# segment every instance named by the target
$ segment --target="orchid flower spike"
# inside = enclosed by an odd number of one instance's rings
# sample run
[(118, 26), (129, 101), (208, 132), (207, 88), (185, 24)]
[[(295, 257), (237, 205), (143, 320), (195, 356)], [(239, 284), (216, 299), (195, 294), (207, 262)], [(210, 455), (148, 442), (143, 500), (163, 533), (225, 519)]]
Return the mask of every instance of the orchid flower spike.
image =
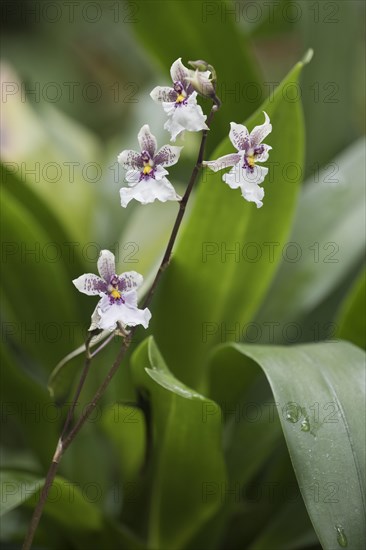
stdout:
[(100, 276), (93, 274), (85, 274), (74, 280), (73, 283), (78, 290), (83, 293), (89, 295), (98, 295), (101, 297), (92, 316), (92, 324), (88, 331), (98, 329), (111, 331), (117, 328), (119, 323), (124, 327), (140, 325), (147, 329), (151, 316), (151, 312), (146, 308), (143, 310), (137, 308), (137, 288), (143, 283), (143, 276), (134, 271), (126, 272), (119, 275), (116, 274), (115, 257), (113, 253), (107, 250), (102, 250), (99, 257), (97, 265)]
[(157, 144), (155, 136), (152, 134), (148, 125), (144, 125), (137, 136), (141, 151), (127, 150), (122, 151), (118, 157), (118, 161), (127, 171), (125, 179), (129, 186), (121, 188), (120, 193), (122, 206), (126, 207), (133, 198), (143, 204), (153, 203), (156, 199), (162, 202), (169, 200), (174, 200), (178, 201), (182, 199), (175, 191), (172, 185), (166, 177), (168, 171), (164, 168), (176, 164), (179, 158), (182, 147), (165, 145), (157, 151)]
[[(177, 137), (185, 130), (195, 132), (209, 129), (205, 122), (207, 117), (203, 113), (202, 109), (197, 103), (197, 93), (192, 85), (189, 81), (193, 76), (194, 72), (184, 66), (180, 57), (171, 66), (170, 72), (173, 83), (173, 87), (155, 87), (150, 94), (154, 101), (162, 104), (163, 109), (168, 116), (168, 119), (163, 127), (171, 133), (171, 141), (175, 141)], [(208, 77), (209, 71), (206, 76)]]
[(264, 190), (260, 185), (264, 180), (268, 172), (268, 167), (257, 166), (257, 162), (264, 162), (268, 160), (269, 152), (273, 147), (262, 143), (268, 134), (273, 130), (268, 115), (264, 111), (265, 121), (262, 125), (256, 126), (250, 134), (248, 129), (243, 125), (232, 122), (229, 136), (233, 146), (237, 149), (237, 153), (228, 154), (213, 161), (206, 161), (202, 164), (215, 172), (229, 167), (233, 167), (229, 172), (224, 174), (222, 178), (232, 189), (241, 188), (242, 196), (249, 202), (255, 202), (259, 209), (263, 204)]

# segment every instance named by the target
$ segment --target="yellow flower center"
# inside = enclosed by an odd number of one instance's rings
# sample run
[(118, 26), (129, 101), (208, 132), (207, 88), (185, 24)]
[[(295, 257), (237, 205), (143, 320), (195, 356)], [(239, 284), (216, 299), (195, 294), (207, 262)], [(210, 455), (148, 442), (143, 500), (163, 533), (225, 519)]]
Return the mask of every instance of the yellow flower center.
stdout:
[(247, 162), (248, 164), (251, 168), (255, 166), (255, 159), (254, 154), (251, 154), (247, 155)]
[(185, 95), (183, 95), (182, 93), (178, 95), (176, 99), (176, 103), (181, 103), (186, 99)]
[(121, 294), (118, 290), (114, 290), (110, 293), (113, 298), (117, 300), (121, 298)]
[(144, 163), (143, 174), (146, 175), (150, 174), (153, 169), (148, 163)]

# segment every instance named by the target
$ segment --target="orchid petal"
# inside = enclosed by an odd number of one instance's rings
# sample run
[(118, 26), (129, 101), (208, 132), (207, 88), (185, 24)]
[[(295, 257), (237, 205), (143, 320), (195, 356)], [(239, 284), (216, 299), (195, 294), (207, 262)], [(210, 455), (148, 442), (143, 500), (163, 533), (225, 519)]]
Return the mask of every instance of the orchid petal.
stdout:
[(230, 188), (235, 189), (239, 188), (241, 186), (242, 172), (242, 167), (240, 163), (238, 163), (226, 174), (224, 174), (222, 178), (224, 182), (228, 184)]
[(177, 163), (179, 159), (180, 154), (183, 147), (171, 146), (169, 145), (165, 145), (159, 149), (154, 158), (155, 164), (163, 166), (171, 166)]
[(93, 312), (91, 316), (91, 323), (89, 328), (88, 331), (94, 331), (99, 329), (99, 325), (100, 323), (101, 317), (98, 311), (98, 303)]
[(241, 187), (242, 193), (243, 198), (249, 202), (254, 202), (258, 208), (263, 206), (262, 200), (264, 196), (264, 189), (258, 185), (252, 182), (246, 182), (246, 184)]
[(272, 130), (272, 125), (271, 125), (269, 117), (266, 112), (263, 111), (263, 112), (265, 116), (265, 122), (261, 125), (256, 126), (252, 131), (250, 135), (251, 146), (254, 148), (258, 146)]
[(133, 169), (135, 170), (143, 168), (143, 162), (141, 158), (141, 154), (133, 150), (123, 150), (118, 156), (118, 161), (126, 170)]
[(215, 172), (219, 171), (226, 168), (234, 166), (241, 160), (241, 155), (237, 153), (233, 153), (221, 157), (214, 161), (204, 161), (202, 164), (210, 169)]
[(127, 171), (124, 180), (130, 184), (135, 184), (139, 182), (140, 180), (142, 171), (140, 170), (130, 170), (128, 171)]
[(150, 130), (149, 125), (145, 124), (140, 130), (138, 134), (138, 140), (140, 147), (141, 151), (147, 151), (152, 159), (155, 154), (157, 147), (157, 142), (155, 137)]
[(156, 86), (150, 93), (150, 97), (156, 102), (171, 102), (175, 103), (176, 99), (178, 95), (176, 91), (172, 88), (170, 87), (166, 87)]
[(170, 74), (173, 82), (179, 81), (184, 85), (186, 77), (190, 77), (190, 70), (184, 66), (181, 60), (181, 58), (178, 58), (172, 65), (170, 70)]
[(72, 281), (76, 288), (81, 292), (87, 295), (99, 295), (103, 294), (106, 290), (106, 283), (103, 279), (98, 276), (94, 274), (85, 274)]
[(264, 162), (268, 160), (269, 156), (269, 152), (272, 148), (272, 147), (265, 144), (261, 144), (263, 145), (259, 146), (263, 148), (263, 152), (255, 156), (255, 162)]
[(118, 289), (121, 291), (125, 291), (127, 292), (131, 290), (136, 289), (143, 283), (143, 279), (142, 275), (134, 271), (125, 272), (118, 276)]
[(231, 128), (229, 133), (229, 137), (234, 147), (239, 151), (245, 151), (249, 148), (250, 144), (250, 140), (249, 133), (247, 129), (244, 125), (231, 122)]
[[(193, 92), (191, 96), (188, 98), (187, 103), (180, 104), (174, 108), (174, 111), (171, 111), (171, 115), (163, 127), (171, 133), (171, 141), (175, 141), (176, 137), (184, 130), (193, 131), (207, 130), (209, 129), (205, 122), (206, 118), (201, 108), (196, 102), (197, 93)], [(163, 104), (164, 109), (166, 110), (165, 106), (168, 104)]]
[(142, 324), (147, 329), (151, 315), (150, 311), (146, 308), (143, 310), (136, 308), (136, 300), (134, 296), (128, 296), (136, 293), (131, 293), (126, 294), (127, 304), (116, 304), (118, 303), (111, 304), (107, 296), (101, 299), (98, 305), (98, 314), (100, 315), (99, 326), (98, 328), (106, 330), (114, 330), (118, 322), (122, 323), (124, 325), (134, 326)]
[(154, 202), (156, 199), (162, 202), (166, 202), (168, 200), (181, 200), (181, 197), (175, 192), (174, 188), (168, 180), (165, 177), (159, 180), (151, 178), (147, 180), (142, 180), (137, 185), (132, 188), (123, 187), (120, 191), (121, 201), (121, 206), (126, 207), (130, 201), (134, 199), (138, 201), (142, 204), (146, 204)]
[(165, 178), (166, 175), (168, 175), (168, 171), (161, 165), (157, 165), (154, 169), (154, 179), (157, 181), (159, 181)]
[(105, 280), (108, 285), (112, 277), (116, 274), (115, 261), (115, 257), (113, 253), (108, 250), (101, 250), (99, 258), (97, 264), (98, 270), (101, 277)]

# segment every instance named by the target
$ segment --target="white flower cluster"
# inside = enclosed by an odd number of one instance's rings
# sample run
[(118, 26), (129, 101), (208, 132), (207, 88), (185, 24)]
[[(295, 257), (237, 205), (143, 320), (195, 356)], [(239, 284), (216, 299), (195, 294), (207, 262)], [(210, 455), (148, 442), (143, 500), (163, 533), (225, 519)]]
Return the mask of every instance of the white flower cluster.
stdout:
[[(92, 323), (89, 330), (124, 330), (128, 327), (141, 325), (147, 328), (151, 317), (150, 311), (146, 308), (142, 310), (137, 307), (137, 289), (142, 283), (143, 279), (141, 275), (135, 272), (127, 272), (117, 276), (114, 256), (109, 250), (102, 250), (98, 263), (99, 276), (92, 274), (85, 274), (72, 281), (78, 290), (88, 295), (99, 295), (100, 299), (92, 316)], [(125, 208), (133, 198), (144, 205), (158, 200), (164, 202), (169, 200), (180, 201), (181, 199), (168, 179), (168, 172), (166, 168), (172, 166), (178, 162), (182, 147), (164, 145), (158, 149), (156, 139), (146, 123), (138, 133), (140, 151), (124, 150), (118, 155), (118, 161), (126, 171), (125, 179), (129, 186), (120, 189), (121, 205)], [(150, 95), (153, 100), (161, 104), (168, 118), (163, 127), (170, 132), (172, 142), (185, 131), (195, 132), (209, 129), (206, 123), (206, 116), (197, 102), (197, 92), (206, 97), (211, 97), (217, 106), (219, 101), (215, 94), (216, 75), (213, 68), (202, 61), (190, 62), (196, 69), (195, 71), (186, 68), (179, 57), (173, 64), (170, 71), (173, 84), (171, 87), (155, 87)], [(250, 134), (245, 126), (232, 122), (229, 137), (237, 152), (213, 160), (202, 163), (215, 172), (230, 167), (230, 171), (224, 174), (222, 180), (234, 189), (240, 188), (245, 199), (261, 208), (264, 191), (260, 186), (269, 170), (256, 164), (266, 161), (271, 147), (262, 143), (272, 129), (268, 115), (264, 112), (265, 118), (264, 124), (256, 126)]]

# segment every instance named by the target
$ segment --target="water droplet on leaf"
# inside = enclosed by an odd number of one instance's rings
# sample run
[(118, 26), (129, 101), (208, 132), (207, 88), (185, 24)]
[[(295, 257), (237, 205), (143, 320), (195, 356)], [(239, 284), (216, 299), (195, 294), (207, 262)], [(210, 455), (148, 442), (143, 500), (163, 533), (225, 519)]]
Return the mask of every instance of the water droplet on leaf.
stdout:
[(308, 432), (310, 431), (310, 422), (308, 417), (306, 417), (302, 420), (301, 425), (301, 431)]
[(337, 541), (340, 547), (344, 548), (348, 546), (348, 541), (343, 528), (341, 525), (337, 525), (335, 526), (337, 533)]
[(296, 403), (292, 402), (288, 403), (285, 408), (285, 417), (286, 421), (293, 423), (297, 423), (301, 416), (301, 409)]

